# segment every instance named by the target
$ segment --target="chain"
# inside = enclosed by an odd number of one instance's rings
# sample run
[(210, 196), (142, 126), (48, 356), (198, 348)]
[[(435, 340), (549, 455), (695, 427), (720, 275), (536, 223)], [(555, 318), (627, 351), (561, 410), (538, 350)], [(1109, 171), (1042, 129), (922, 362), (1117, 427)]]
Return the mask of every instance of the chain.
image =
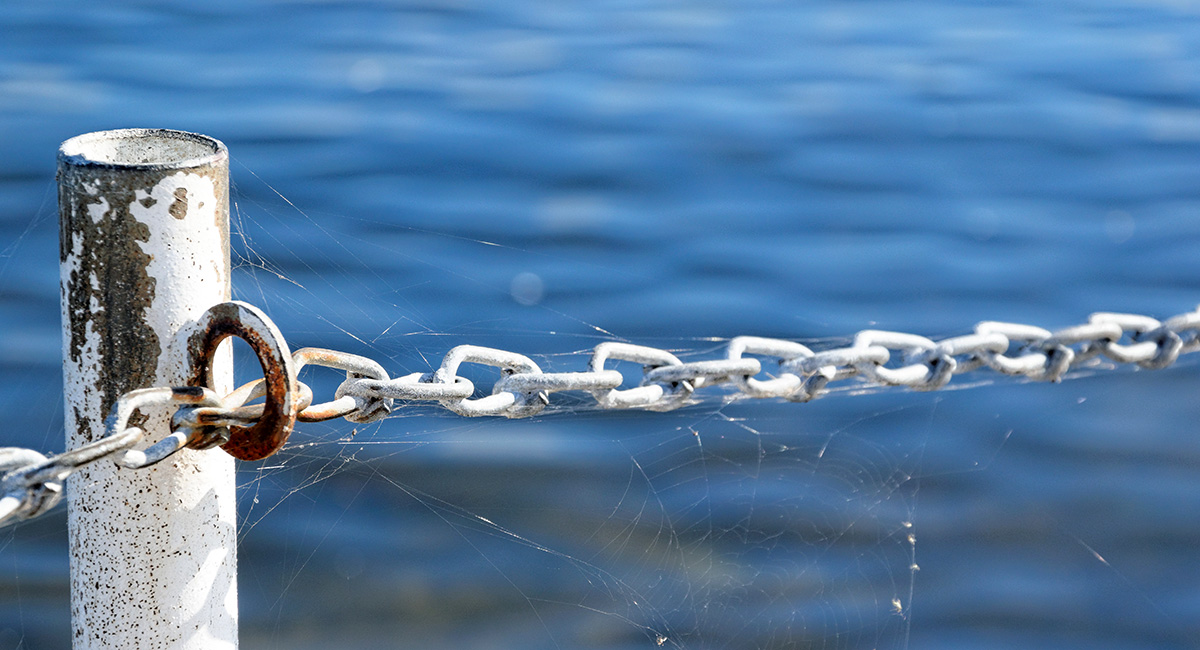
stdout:
[[(292, 353), (286, 373), (293, 377), (304, 366), (323, 366), (347, 373), (330, 401), (314, 404), (312, 390), (300, 381), (290, 397), (296, 420), (314, 422), (342, 417), (355, 423), (369, 423), (388, 416), (397, 401), (436, 403), (459, 415), (522, 418), (539, 414), (549, 403), (552, 392), (577, 391), (591, 394), (599, 408), (669, 411), (691, 403), (696, 390), (728, 383), (746, 397), (806, 402), (828, 394), (831, 382), (851, 380), (879, 386), (903, 386), (923, 392), (943, 388), (957, 375), (983, 368), (1036, 381), (1057, 382), (1073, 367), (1102, 367), (1099, 358), (1156, 370), (1172, 365), (1180, 355), (1200, 350), (1200, 308), (1162, 321), (1138, 314), (1094, 313), (1085, 324), (1053, 331), (1030, 325), (987, 321), (978, 324), (971, 334), (936, 341), (916, 334), (874, 330), (859, 331), (850, 346), (815, 350), (794, 341), (744, 336), (735, 337), (726, 344), (724, 358), (685, 362), (667, 350), (619, 342), (602, 342), (593, 349), (586, 372), (543, 372), (530, 357), (508, 351), (463, 344), (448, 351), (437, 370), (391, 378), (379, 363), (359, 355), (308, 347)], [(144, 388), (120, 396), (107, 419), (104, 438), (51, 458), (29, 448), (0, 448), (0, 525), (41, 515), (61, 500), (65, 479), (82, 466), (111, 456), (121, 468), (142, 468), (161, 461), (183, 448), (205, 449), (228, 443), (231, 427), (255, 427), (268, 406), (248, 403), (270, 395), (264, 380), (256, 380), (222, 398), (206, 387)], [(175, 407), (169, 436), (143, 450), (131, 449), (143, 439), (143, 431), (127, 423), (137, 409), (155, 406)], [(477, 398), (474, 383), (457, 373), (464, 363), (499, 367), (501, 375), (486, 396)], [(623, 373), (605, 366), (614, 361), (641, 365), (641, 379), (629, 389)], [(260, 312), (245, 303), (226, 303), (265, 321), (260, 328), (276, 331)], [(276, 435), (280, 445), (292, 426), (289, 420)]]

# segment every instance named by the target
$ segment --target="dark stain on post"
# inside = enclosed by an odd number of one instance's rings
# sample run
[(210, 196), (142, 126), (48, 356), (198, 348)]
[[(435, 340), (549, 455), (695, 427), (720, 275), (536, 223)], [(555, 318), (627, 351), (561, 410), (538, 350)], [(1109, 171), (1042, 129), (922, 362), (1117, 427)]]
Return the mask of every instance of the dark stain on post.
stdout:
[[(150, 238), (149, 228), (135, 219), (130, 209), (136, 205), (147, 209), (158, 202), (147, 195), (161, 180), (180, 172), (212, 178), (218, 207), (216, 217), (226, 257), (228, 253), (227, 212), (221, 208), (228, 202), (226, 156), (183, 169), (171, 165), (95, 163), (60, 154), (58, 169), (60, 228), (60, 264), (75, 256), (79, 264), (61, 279), (65, 313), (67, 363), (80, 364), (90, 335), (98, 347), (95, 352), (100, 360), (97, 386), (87, 388), (99, 392), (102, 412), (107, 413), (118, 397), (128, 391), (153, 385), (162, 343), (144, 318), (155, 297), (156, 281), (147, 272), (152, 257), (141, 248)], [(168, 212), (174, 219), (186, 218), (189, 202), (186, 188), (178, 188)], [(77, 420), (78, 430), (102, 434), (102, 430), (85, 415)]]
[(174, 194), (175, 200), (169, 208), (168, 211), (171, 216), (177, 219), (183, 219), (187, 215), (188, 205), (188, 190), (184, 187), (175, 188)]
[[(76, 168), (65, 166), (60, 169), (59, 195), (60, 215), (60, 261), (64, 262), (77, 251), (78, 267), (62, 280), (66, 300), (68, 339), (67, 352), (72, 363), (80, 363), (90, 332), (98, 347), (96, 353), (103, 362), (95, 390), (100, 392), (103, 412), (107, 412), (118, 397), (126, 391), (151, 385), (156, 371), (159, 346), (157, 335), (145, 322), (143, 315), (152, 303), (155, 292), (155, 280), (147, 275), (147, 267), (151, 260), (138, 244), (149, 240), (148, 228), (134, 219), (128, 207), (136, 201), (135, 190), (153, 187), (162, 173), (137, 173), (126, 170), (87, 170), (86, 175)], [(108, 204), (95, 221), (90, 213), (94, 206), (104, 206), (101, 196)], [(81, 430), (97, 430), (81, 422)], [(93, 312), (93, 303), (102, 306)]]

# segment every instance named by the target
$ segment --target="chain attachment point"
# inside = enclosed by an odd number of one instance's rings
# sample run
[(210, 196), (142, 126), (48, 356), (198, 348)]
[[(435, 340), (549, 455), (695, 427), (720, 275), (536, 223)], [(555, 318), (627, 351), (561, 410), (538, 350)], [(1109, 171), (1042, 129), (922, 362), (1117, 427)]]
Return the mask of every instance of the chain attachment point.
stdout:
[(196, 322), (196, 332), (187, 340), (192, 374), (191, 385), (212, 388), (212, 363), (218, 344), (230, 336), (237, 336), (247, 342), (256, 354), (264, 373), (266, 399), (261, 417), (250, 427), (230, 426), (230, 439), (221, 447), (230, 455), (243, 460), (259, 460), (273, 454), (283, 446), (291, 432), (298, 412), (297, 381), (287, 343), (273, 322), (258, 308), (240, 301), (232, 301), (216, 305), (205, 312)]

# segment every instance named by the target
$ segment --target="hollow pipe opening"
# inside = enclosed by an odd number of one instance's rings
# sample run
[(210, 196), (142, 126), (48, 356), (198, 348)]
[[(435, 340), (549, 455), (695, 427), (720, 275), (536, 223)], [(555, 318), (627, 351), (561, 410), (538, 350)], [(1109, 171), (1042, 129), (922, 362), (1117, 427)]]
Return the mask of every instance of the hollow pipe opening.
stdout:
[(124, 168), (158, 169), (189, 168), (215, 162), (228, 156), (225, 145), (220, 141), (205, 135), (168, 129), (149, 129), (138, 128), (93, 132), (74, 137), (62, 143), (59, 157), (73, 165)]

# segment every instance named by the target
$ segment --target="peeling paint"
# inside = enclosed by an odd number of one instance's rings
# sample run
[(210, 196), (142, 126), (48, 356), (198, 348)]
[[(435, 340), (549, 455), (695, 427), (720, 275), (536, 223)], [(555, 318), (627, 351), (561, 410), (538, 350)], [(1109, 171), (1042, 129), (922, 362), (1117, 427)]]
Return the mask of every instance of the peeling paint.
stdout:
[[(189, 193), (187, 189), (183, 187), (178, 187), (173, 193), (175, 199), (172, 203), (168, 211), (171, 216), (177, 219), (182, 219), (187, 215), (188, 209), (188, 199)], [(199, 205), (203, 205), (202, 200)]]
[[(130, 389), (150, 385), (156, 365), (158, 342), (155, 332), (146, 327), (143, 315), (150, 306), (155, 281), (145, 273), (148, 259), (137, 244), (149, 236), (147, 226), (134, 220), (124, 206), (129, 205), (134, 194), (129, 180), (113, 170), (60, 170), (60, 258), (64, 291), (64, 327), (70, 330), (64, 341), (65, 361), (83, 365), (83, 348), (90, 341), (85, 328), (106, 334), (96, 345), (98, 355), (111, 371), (99, 375), (88, 387), (101, 393), (101, 410), (106, 413), (118, 395)], [(120, 305), (121, 309), (102, 309), (101, 305)], [(83, 186), (83, 192), (73, 191), (77, 182)]]
[[(103, 412), (103, 391), (87, 388), (100, 386), (99, 368), (101, 341), (90, 320), (85, 320), (83, 328), (79, 330), (63, 327), (63, 349), (76, 351), (75, 363), (64, 363), (64, 402), (74, 406), (66, 411), (66, 431), (93, 427), (94, 418), (87, 415)], [(73, 278), (82, 277), (81, 264), (84, 246), (80, 237), (71, 236), (70, 252), (60, 265), (60, 277), (64, 299), (60, 301), (63, 324), (79, 318), (79, 314), (69, 310), (70, 301), (65, 300), (67, 288)], [(100, 311), (98, 302), (93, 297), (88, 303), (88, 313), (94, 313)], [(98, 287), (98, 280), (94, 274), (87, 274), (89, 288)], [(83, 338), (76, 343), (72, 335), (77, 333)]]
[(87, 206), (87, 211), (94, 224), (99, 224), (101, 219), (109, 212), (110, 207), (106, 198), (104, 197), (100, 197), (100, 201), (96, 203)]
[[(224, 239), (221, 229), (211, 227), (216, 219), (217, 198), (213, 179), (207, 176), (180, 171), (162, 179), (147, 192), (138, 190), (147, 198), (131, 202), (128, 207), (130, 215), (139, 222), (145, 224), (163, 223), (168, 219), (176, 220), (168, 231), (148, 231), (148, 238), (137, 245), (147, 258), (146, 275), (158, 284), (171, 287), (184, 286), (190, 278), (199, 277), (211, 282), (228, 285), (227, 265), (223, 256), (214, 256), (211, 252), (221, 250)], [(149, 322), (158, 340), (169, 341), (182, 329), (197, 320), (209, 306), (181, 300), (174, 292), (158, 291), (152, 296), (149, 310), (158, 317)], [(185, 359), (176, 359), (164, 354), (156, 371), (156, 376), (179, 376), (181, 383), (190, 376)], [(179, 215), (179, 209), (186, 210), (190, 202), (195, 206), (190, 213)], [(232, 387), (217, 386), (218, 393), (227, 393)]]

